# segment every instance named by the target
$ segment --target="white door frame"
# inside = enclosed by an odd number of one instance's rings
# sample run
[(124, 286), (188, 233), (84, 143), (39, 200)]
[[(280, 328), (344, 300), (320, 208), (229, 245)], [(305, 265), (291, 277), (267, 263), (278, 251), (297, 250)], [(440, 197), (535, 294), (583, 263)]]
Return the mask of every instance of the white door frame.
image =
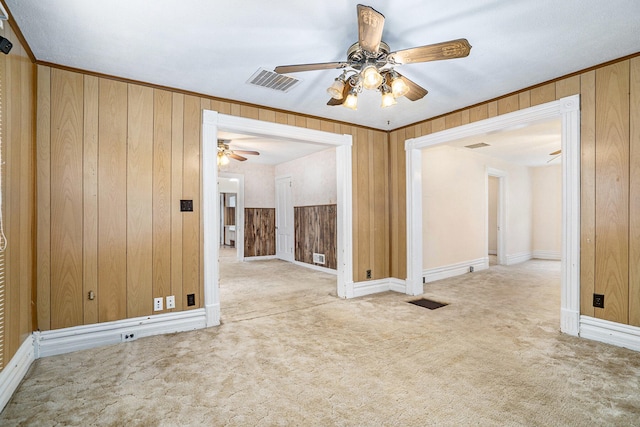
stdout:
[(416, 295), (422, 293), (422, 180), (422, 168), (421, 153), (422, 149), (465, 137), (480, 135), (533, 123), (560, 118), (562, 123), (561, 149), (563, 154), (562, 171), (563, 180), (562, 185), (562, 256), (561, 301), (561, 331), (571, 335), (578, 336), (580, 328), (580, 139), (580, 95), (573, 95), (559, 100), (521, 110), (405, 141), (407, 176), (407, 292)]
[[(235, 173), (225, 172), (218, 172), (219, 177), (223, 178), (236, 179), (238, 180), (238, 188), (236, 200), (235, 218), (236, 230), (236, 254), (237, 260), (242, 261), (244, 258), (244, 175)], [(218, 193), (220, 193), (218, 186)]]
[(241, 133), (262, 136), (280, 137), (298, 141), (320, 144), (335, 148), (336, 154), (337, 200), (337, 293), (340, 298), (353, 297), (352, 214), (352, 136), (333, 133), (269, 122), (221, 114), (215, 111), (203, 110), (203, 123), (201, 157), (202, 183), (202, 198), (204, 291), (206, 327), (220, 325), (219, 266), (218, 262), (219, 252), (219, 213), (216, 187), (218, 172), (216, 164), (218, 131)]
[(283, 175), (275, 178), (276, 204), (276, 257), (286, 261), (293, 262), (295, 258), (294, 253), (294, 241), (295, 237), (294, 235), (295, 231), (294, 222), (294, 216), (293, 195), (291, 185), (289, 189), (291, 196), (289, 202), (291, 203), (285, 208), (288, 212), (284, 214), (290, 216), (290, 223), (287, 232), (290, 236), (291, 240), (291, 252), (285, 252), (283, 253), (278, 251), (278, 238), (278, 219), (281, 214), (279, 211), (280, 209), (279, 197), (282, 196), (279, 192), (279, 186), (278, 188), (279, 181), (283, 181), (285, 180), (292, 184), (293, 179), (292, 175)]
[[(506, 241), (505, 237), (507, 233), (507, 205), (506, 201), (507, 191), (506, 192), (508, 175), (505, 171), (487, 167), (486, 174), (486, 181), (485, 186), (487, 194), (484, 200), (488, 200), (488, 180), (490, 176), (498, 178), (498, 196), (497, 219), (498, 224), (497, 243), (497, 265), (507, 265), (506, 252)], [(485, 225), (486, 235), (485, 241), (487, 245), (485, 252), (488, 254), (488, 231), (489, 227), (487, 214)]]

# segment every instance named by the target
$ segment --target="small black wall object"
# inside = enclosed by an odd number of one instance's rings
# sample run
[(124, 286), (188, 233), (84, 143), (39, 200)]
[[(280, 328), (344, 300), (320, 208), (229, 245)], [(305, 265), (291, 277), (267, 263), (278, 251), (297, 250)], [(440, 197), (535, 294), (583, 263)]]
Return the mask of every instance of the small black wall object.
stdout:
[(13, 44), (7, 39), (1, 36), (0, 37), (0, 49), (4, 54), (8, 54), (13, 46)]

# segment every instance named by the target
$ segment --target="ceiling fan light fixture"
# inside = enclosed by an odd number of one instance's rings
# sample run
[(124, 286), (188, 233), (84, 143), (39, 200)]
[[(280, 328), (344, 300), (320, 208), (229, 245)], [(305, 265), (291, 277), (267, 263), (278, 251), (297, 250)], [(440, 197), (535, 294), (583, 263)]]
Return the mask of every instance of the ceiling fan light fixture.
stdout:
[(220, 166), (224, 166), (228, 164), (229, 164), (230, 161), (227, 155), (224, 155), (226, 154), (222, 152), (218, 152), (217, 161), (217, 165)]
[(342, 75), (336, 78), (331, 86), (327, 88), (327, 92), (333, 99), (339, 100), (343, 98), (343, 93), (345, 85), (344, 72)]
[(391, 92), (390, 91), (388, 87), (384, 86), (383, 86), (381, 90), (382, 94), (381, 103), (381, 107), (384, 108), (392, 106), (396, 104), (397, 104), (397, 102), (395, 98)]
[(409, 92), (410, 88), (408, 86), (396, 72), (391, 72), (391, 91), (395, 99), (405, 95)]
[(361, 73), (362, 77), (362, 83), (364, 88), (370, 90), (376, 89), (384, 82), (384, 77), (380, 73), (375, 65), (368, 65), (363, 69)]
[(357, 90), (353, 87), (349, 92), (345, 100), (342, 105), (347, 108), (354, 110), (357, 110), (357, 105), (358, 101), (357, 96)]

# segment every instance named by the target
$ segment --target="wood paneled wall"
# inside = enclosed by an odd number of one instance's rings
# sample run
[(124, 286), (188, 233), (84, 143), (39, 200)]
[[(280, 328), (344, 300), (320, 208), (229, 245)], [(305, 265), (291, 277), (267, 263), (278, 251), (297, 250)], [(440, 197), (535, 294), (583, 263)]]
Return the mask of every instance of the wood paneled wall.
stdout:
[(244, 235), (244, 257), (265, 256), (276, 255), (276, 237), (275, 228), (276, 214), (274, 208), (245, 208)]
[(0, 74), (2, 145), (2, 208), (4, 231), (8, 242), (5, 254), (4, 333), (2, 337), (2, 357), (0, 361), (0, 369), (7, 365), (18, 349), (36, 326), (33, 317), (35, 311), (34, 296), (34, 272), (35, 252), (34, 248), (35, 200), (35, 86), (34, 82), (35, 68), (15, 34), (5, 22), (4, 29), (0, 30), (1, 35), (13, 42), (13, 48), (8, 55), (0, 54)]
[(310, 264), (314, 264), (313, 259), (313, 253), (325, 254), (325, 263), (321, 266), (332, 269), (337, 269), (337, 205), (320, 205), (318, 206), (308, 206), (294, 207), (294, 218), (295, 240), (294, 256), (296, 261)]
[[(393, 277), (404, 278), (406, 273), (403, 250), (406, 246), (404, 201), (405, 185), (404, 140), (417, 137), (577, 94), (581, 96), (581, 314), (640, 327), (640, 57), (636, 56), (511, 95), (391, 132), (389, 150), (391, 177), (390, 181), (392, 270)], [(593, 292), (605, 294), (605, 309), (594, 309), (592, 305)]]
[[(354, 270), (355, 281), (364, 280), (367, 268), (373, 270), (373, 279), (389, 277), (389, 227), (387, 133), (312, 118), (155, 88), (38, 65), (37, 199), (38, 207), (37, 317), (43, 330), (95, 323), (152, 314), (152, 298), (175, 294), (177, 310), (187, 309), (185, 294), (195, 293), (197, 308), (203, 299), (202, 228), (200, 209), (201, 180), (200, 147), (201, 109), (210, 109), (226, 114), (353, 136)], [(194, 213), (179, 213), (179, 199), (194, 199)], [(86, 298), (90, 290), (96, 293), (94, 301)]]
[[(177, 309), (187, 309), (185, 294), (196, 293), (196, 308), (202, 299), (200, 220), (200, 124), (203, 99), (38, 65), (38, 133), (37, 137), (38, 211), (38, 263), (37, 300), (39, 327), (44, 330), (110, 321), (152, 314), (152, 298), (175, 295)], [(179, 213), (179, 199), (194, 199), (194, 212)], [(87, 298), (90, 291), (94, 291), (95, 299)]]

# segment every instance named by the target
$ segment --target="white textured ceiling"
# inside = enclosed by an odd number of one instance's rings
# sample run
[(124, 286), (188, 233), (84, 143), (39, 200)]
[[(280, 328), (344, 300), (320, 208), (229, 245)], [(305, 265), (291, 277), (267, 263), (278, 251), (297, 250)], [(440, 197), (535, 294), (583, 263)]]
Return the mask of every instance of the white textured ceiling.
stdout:
[(338, 74), (338, 70), (314, 71), (294, 74), (303, 82), (286, 94), (246, 84), (247, 79), (259, 68), (272, 69), (278, 65), (345, 60), (347, 48), (357, 40), (356, 1), (335, 2), (312, 0), (301, 2), (278, 0), (269, 1), (245, 0), (230, 2), (199, 0), (168, 1), (116, 0), (102, 2), (81, 0), (5, 0), (11, 16), (18, 24), (37, 60), (178, 89), (387, 130), (407, 125), (640, 51), (640, 1), (636, 0), (393, 0), (373, 0), (365, 2), (386, 16), (383, 39), (395, 50), (466, 37), (473, 47), (467, 58), (400, 66), (400, 72), (429, 90), (427, 97), (415, 102), (402, 98), (395, 107), (379, 108), (379, 94), (370, 90), (361, 94), (358, 111), (326, 106), (326, 89)]

